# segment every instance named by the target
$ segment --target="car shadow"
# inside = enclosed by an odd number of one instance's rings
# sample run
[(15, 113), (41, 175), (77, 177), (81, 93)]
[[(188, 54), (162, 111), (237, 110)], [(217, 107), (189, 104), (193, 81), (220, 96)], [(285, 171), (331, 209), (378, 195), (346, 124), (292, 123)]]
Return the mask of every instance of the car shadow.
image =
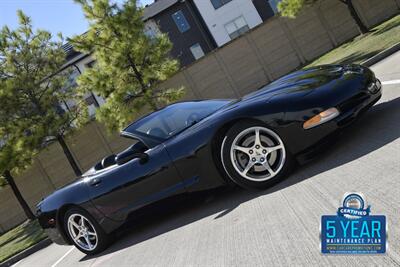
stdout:
[(336, 146), (332, 146), (329, 150), (319, 155), (317, 159), (295, 170), (293, 174), (283, 181), (270, 189), (260, 192), (242, 190), (238, 188), (221, 188), (192, 196), (189, 201), (184, 201), (165, 209), (161, 212), (154, 213), (144, 217), (139, 221), (117, 232), (117, 241), (106, 250), (95, 256), (85, 256), (79, 260), (84, 261), (116, 252), (189, 224), (206, 217), (215, 215), (214, 219), (216, 220), (228, 214), (243, 203), (263, 195), (270, 194), (306, 180), (316, 175), (358, 159), (390, 143), (400, 137), (400, 97), (389, 101), (377, 104), (359, 120), (343, 132), (338, 138)]

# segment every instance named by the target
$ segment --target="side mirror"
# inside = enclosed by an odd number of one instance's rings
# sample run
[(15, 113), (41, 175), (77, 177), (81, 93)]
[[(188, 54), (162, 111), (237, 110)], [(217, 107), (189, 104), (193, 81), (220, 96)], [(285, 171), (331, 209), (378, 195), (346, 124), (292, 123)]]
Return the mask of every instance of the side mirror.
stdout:
[(116, 163), (119, 165), (125, 164), (127, 162), (136, 158), (138, 158), (140, 159), (140, 163), (142, 164), (148, 161), (149, 157), (148, 154), (147, 154), (143, 152), (139, 152), (131, 146), (126, 150), (120, 153), (116, 156)]

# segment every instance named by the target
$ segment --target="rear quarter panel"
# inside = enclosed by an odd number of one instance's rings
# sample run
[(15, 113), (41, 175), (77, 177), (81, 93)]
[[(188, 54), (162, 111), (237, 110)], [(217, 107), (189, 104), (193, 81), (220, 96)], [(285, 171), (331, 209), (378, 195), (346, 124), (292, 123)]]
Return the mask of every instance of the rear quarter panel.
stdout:
[[(59, 232), (65, 235), (63, 227), (64, 214), (70, 207), (79, 207), (89, 212), (93, 217), (104, 229), (107, 233), (113, 230), (118, 226), (116, 224), (108, 219), (105, 219), (103, 215), (97, 210), (90, 200), (86, 182), (85, 179), (80, 179), (56, 191), (41, 201), (37, 206), (37, 214), (38, 220), (43, 229), (48, 229), (55, 228), (59, 230)], [(49, 223), (49, 219), (54, 219), (56, 223)]]

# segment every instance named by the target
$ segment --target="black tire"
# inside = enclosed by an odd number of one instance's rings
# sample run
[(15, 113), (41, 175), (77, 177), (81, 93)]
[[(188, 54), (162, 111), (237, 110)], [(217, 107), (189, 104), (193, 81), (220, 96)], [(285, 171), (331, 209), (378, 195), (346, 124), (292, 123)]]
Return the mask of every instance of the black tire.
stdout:
[[(229, 178), (235, 183), (240, 186), (247, 189), (253, 189), (262, 190), (270, 187), (281, 181), (289, 175), (295, 165), (295, 160), (286, 146), (284, 140), (274, 131), (261, 122), (251, 121), (240, 121), (232, 126), (226, 133), (221, 145), (220, 157), (224, 170)], [(279, 171), (275, 172), (274, 176), (270, 178), (263, 178), (267, 180), (258, 181), (252, 180), (248, 178), (244, 178), (233, 164), (231, 157), (231, 148), (233, 143), (238, 136), (246, 130), (256, 128), (261, 127), (275, 134), (280, 140), (282, 142), (283, 148), (282, 152), (275, 152), (278, 153), (283, 153), (283, 154)], [(267, 155), (266, 153), (264, 160), (268, 161)], [(269, 175), (266, 169), (265, 171), (265, 175)], [(263, 166), (262, 164), (257, 166)], [(252, 155), (247, 155), (248, 157)], [(250, 163), (250, 158), (248, 160)]]
[[(66, 212), (64, 216), (64, 221), (63, 223), (65, 231), (72, 244), (78, 249), (84, 253), (88, 255), (93, 255), (97, 254), (101, 252), (107, 248), (111, 240), (110, 235), (108, 235), (91, 215), (86, 211), (82, 209), (77, 207), (73, 207)], [(90, 224), (86, 223), (86, 227), (90, 232), (92, 227), (95, 230), (97, 241), (96, 245), (94, 249), (86, 249), (81, 246), (76, 242), (72, 236), (68, 227), (68, 221), (70, 217), (75, 218), (73, 217), (79, 218), (75, 215), (83, 216), (86, 220), (90, 222)], [(80, 240), (84, 242), (86, 241), (83, 237)]]

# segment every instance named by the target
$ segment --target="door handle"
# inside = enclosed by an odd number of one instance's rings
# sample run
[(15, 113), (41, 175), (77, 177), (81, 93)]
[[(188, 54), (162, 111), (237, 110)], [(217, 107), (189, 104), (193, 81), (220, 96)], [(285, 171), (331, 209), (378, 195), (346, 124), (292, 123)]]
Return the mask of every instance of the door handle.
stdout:
[(88, 183), (92, 186), (96, 186), (101, 183), (101, 179), (97, 178), (94, 178)]

